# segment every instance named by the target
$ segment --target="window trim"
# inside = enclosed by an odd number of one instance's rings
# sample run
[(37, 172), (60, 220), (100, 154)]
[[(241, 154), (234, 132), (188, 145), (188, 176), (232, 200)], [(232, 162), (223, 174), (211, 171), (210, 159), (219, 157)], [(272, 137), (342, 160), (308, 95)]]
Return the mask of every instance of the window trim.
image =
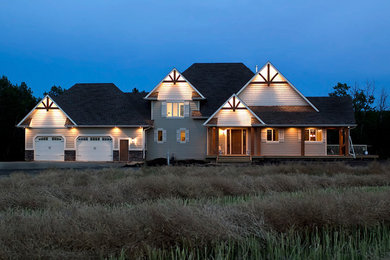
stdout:
[[(164, 143), (164, 129), (160, 128), (159, 128), (155, 131), (157, 131), (157, 137), (156, 142), (160, 144), (163, 143)], [(161, 132), (161, 142), (159, 139), (159, 132)]]
[[(185, 102), (183, 101), (166, 101), (166, 113), (165, 117), (169, 119), (180, 119), (185, 117)], [(177, 113), (178, 111), (179, 116), (174, 116), (173, 113), (173, 104), (176, 104), (177, 108)], [(169, 116), (168, 113), (168, 109), (170, 103), (172, 111), (171, 109), (172, 116)], [(181, 110), (180, 109), (181, 103), (183, 107), (182, 115), (180, 115)]]
[[(318, 133), (320, 129), (322, 132), (322, 129), (316, 128), (307, 128), (303, 131), (309, 131), (309, 140), (304, 139), (306, 140), (303, 141), (308, 144), (314, 144), (323, 143), (324, 136), (323, 135), (323, 131), (322, 134), (322, 140), (317, 140), (318, 138)], [(311, 141), (310, 138), (310, 130), (314, 130), (315, 132), (315, 139), (316, 139), (315, 141)], [(305, 139), (306, 137), (306, 136), (304, 133), (304, 137)]]
[[(266, 131), (266, 143), (278, 143), (280, 142), (279, 135), (279, 129), (277, 128), (267, 128)], [(268, 140), (268, 131), (271, 130), (272, 132), (272, 140)], [(275, 135), (274, 132), (275, 132), (278, 131), (278, 140), (273, 140), (275, 136), (273, 135)]]

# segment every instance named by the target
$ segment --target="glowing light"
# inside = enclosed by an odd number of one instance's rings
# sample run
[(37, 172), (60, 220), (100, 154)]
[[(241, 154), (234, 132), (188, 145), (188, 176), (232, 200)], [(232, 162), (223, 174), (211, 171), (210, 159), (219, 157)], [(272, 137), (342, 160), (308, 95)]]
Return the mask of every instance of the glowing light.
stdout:
[(137, 143), (137, 137), (135, 138), (130, 138), (130, 145), (132, 143), (136, 145)]

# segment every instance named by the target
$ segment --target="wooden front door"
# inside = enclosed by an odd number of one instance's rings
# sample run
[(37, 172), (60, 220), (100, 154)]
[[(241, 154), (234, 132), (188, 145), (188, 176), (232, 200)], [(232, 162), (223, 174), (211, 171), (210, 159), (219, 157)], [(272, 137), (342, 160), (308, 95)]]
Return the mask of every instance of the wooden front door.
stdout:
[(120, 140), (120, 156), (119, 160), (122, 161), (128, 161), (129, 145), (129, 141), (127, 140)]
[(242, 154), (242, 130), (240, 129), (232, 129), (231, 132), (231, 153), (234, 154)]

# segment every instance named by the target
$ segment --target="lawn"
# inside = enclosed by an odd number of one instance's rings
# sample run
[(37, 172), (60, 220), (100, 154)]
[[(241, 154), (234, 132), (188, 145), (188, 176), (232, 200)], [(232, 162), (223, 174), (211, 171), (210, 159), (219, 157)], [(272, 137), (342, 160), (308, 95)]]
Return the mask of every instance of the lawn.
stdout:
[(59, 258), (63, 259), (88, 258), (124, 259), (128, 258), (175, 259), (223, 259), (227, 258), (246, 259), (379, 259), (390, 255), (390, 163), (373, 162), (363, 166), (351, 166), (341, 163), (309, 163), (303, 164), (295, 163), (259, 166), (181, 167), (153, 167), (93, 170), (46, 170), (35, 176), (19, 172), (0, 179), (0, 258)]

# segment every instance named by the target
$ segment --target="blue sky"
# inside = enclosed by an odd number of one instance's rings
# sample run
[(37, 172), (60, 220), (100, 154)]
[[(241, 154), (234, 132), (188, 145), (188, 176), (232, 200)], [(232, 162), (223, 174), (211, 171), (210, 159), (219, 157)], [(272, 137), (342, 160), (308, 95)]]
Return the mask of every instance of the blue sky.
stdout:
[(265, 1), (231, 0), (161, 1), (85, 0), (81, 1), (5, 0), (1, 2), (0, 75), (5, 75), (14, 83), (26, 82), (33, 90), (35, 95), (40, 96), (54, 84), (67, 88), (78, 82), (112, 82), (125, 92), (135, 87), (149, 92), (174, 66), (182, 72), (194, 62), (243, 62), (253, 71), (257, 63), (260, 67), (269, 60), (306, 96), (326, 95), (337, 82), (364, 84), (368, 80), (375, 80), (377, 90), (384, 88), (390, 89), (390, 1), (332, 1)]

